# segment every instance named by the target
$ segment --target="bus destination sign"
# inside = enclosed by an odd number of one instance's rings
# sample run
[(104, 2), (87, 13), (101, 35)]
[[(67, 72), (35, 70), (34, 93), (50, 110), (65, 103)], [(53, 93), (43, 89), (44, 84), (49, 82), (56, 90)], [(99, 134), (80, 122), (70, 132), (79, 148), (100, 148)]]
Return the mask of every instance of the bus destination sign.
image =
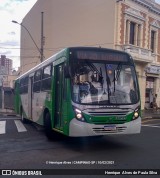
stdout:
[(104, 52), (88, 51), (84, 51), (80, 50), (82, 51), (77, 51), (77, 58), (80, 59), (98, 60), (108, 61), (121, 62), (128, 62), (127, 55), (120, 53), (108, 52)]

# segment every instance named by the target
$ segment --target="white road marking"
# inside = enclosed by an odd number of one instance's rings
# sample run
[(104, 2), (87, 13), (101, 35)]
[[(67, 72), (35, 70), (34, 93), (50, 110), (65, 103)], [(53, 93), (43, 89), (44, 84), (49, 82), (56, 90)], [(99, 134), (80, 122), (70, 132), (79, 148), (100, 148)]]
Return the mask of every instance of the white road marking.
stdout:
[(14, 120), (15, 123), (17, 128), (18, 132), (26, 132), (27, 130), (24, 126), (20, 120)]
[(160, 128), (160, 126), (150, 125), (143, 125), (141, 126), (147, 127)]
[(5, 134), (6, 132), (6, 121), (0, 121), (0, 134)]

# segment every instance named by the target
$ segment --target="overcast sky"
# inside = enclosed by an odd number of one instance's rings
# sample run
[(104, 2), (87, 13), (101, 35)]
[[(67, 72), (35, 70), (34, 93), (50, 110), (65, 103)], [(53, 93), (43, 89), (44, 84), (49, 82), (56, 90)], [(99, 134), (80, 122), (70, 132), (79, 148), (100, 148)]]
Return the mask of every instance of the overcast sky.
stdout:
[[(17, 20), (20, 24), (22, 20), (26, 14), (36, 2), (38, 0), (0, 0), (0, 55), (2, 55), (2, 54), (9, 58), (13, 60), (13, 68), (15, 68), (17, 70), (20, 64), (20, 26), (11, 22), (13, 20)], [(160, 5), (160, 0), (156, 0), (156, 3), (157, 1)]]
[(5, 56), (13, 60), (13, 68), (15, 68), (17, 70), (20, 64), (20, 49), (19, 51), (20, 45), (20, 26), (11, 22), (13, 20), (17, 21), (21, 24), (22, 20), (24, 17), (35, 3), (38, 0), (0, 0), (0, 55), (7, 55)]

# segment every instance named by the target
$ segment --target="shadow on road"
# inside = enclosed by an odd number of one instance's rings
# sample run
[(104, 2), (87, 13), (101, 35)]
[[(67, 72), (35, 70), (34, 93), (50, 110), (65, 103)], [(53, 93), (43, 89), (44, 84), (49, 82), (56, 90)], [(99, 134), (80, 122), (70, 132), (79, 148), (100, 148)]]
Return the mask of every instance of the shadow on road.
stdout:
[(60, 135), (58, 139), (54, 140), (56, 139), (50, 140), (54, 143), (55, 142), (63, 145), (63, 147), (65, 147), (71, 150), (81, 152), (86, 152), (109, 150), (116, 150), (133, 148), (133, 145), (131, 145), (128, 143), (123, 141), (124, 139), (124, 137), (126, 138), (127, 136), (102, 136), (86, 137), (72, 137), (62, 136)]

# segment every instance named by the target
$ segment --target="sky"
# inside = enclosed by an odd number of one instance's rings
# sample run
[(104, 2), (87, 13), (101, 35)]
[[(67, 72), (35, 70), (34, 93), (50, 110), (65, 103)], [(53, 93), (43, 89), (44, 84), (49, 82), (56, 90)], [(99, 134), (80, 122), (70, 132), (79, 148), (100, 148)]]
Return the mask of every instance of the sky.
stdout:
[[(0, 55), (6, 55), (6, 57), (12, 59), (13, 61), (13, 69), (18, 70), (18, 68), (20, 65), (20, 25), (12, 23), (12, 20), (14, 20), (20, 23), (22, 22), (22, 20), (27, 13), (28, 13), (31, 8), (36, 2), (38, 0), (0, 0)], [(160, 4), (160, 0), (156, 0), (156, 2)]]
[(17, 70), (20, 65), (20, 30), (21, 26), (17, 24), (12, 23), (12, 20), (14, 20), (20, 23), (22, 22), (22, 20), (29, 11), (34, 4), (35, 4), (37, 0), (0, 0), (0, 55), (6, 55), (6, 57), (12, 59), (13, 61), (13, 69)]

